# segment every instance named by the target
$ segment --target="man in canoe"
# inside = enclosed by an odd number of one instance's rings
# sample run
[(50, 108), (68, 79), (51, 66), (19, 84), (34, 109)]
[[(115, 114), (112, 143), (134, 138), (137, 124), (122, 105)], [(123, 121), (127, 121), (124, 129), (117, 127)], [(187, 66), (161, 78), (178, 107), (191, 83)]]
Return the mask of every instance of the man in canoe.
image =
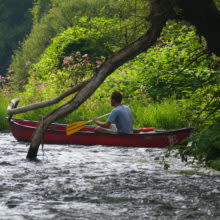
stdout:
[[(119, 92), (113, 92), (111, 96), (111, 104), (114, 108), (115, 107), (112, 111), (107, 121), (106, 122), (102, 122), (100, 121), (95, 118), (94, 117), (93, 122), (100, 126), (95, 129), (95, 132), (114, 133), (129, 134), (133, 133), (133, 122), (131, 109), (128, 106), (121, 104), (122, 100), (122, 94)], [(116, 125), (116, 129), (114, 125), (114, 123)]]

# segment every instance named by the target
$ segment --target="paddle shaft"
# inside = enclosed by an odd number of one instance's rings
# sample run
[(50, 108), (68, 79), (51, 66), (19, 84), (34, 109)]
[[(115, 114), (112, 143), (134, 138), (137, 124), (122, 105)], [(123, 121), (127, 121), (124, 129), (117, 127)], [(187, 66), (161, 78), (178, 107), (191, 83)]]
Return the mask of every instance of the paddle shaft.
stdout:
[[(95, 119), (100, 119), (105, 117), (111, 114), (112, 113), (108, 113), (106, 114), (98, 117)], [(90, 123), (94, 120), (90, 120), (88, 121), (86, 122), (89, 123)]]

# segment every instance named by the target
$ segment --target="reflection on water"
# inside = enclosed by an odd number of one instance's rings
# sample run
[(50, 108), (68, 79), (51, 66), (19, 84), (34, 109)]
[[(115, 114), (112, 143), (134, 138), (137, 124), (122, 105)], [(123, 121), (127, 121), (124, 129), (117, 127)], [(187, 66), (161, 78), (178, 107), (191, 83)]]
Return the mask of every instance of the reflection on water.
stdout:
[(164, 170), (161, 163), (153, 159), (163, 152), (161, 149), (151, 149), (119, 148), (96, 146), (92, 147), (74, 146), (45, 145), (45, 156), (40, 150), (39, 157), (43, 162), (38, 164), (29, 162), (25, 160), (27, 149), (27, 145), (16, 142), (12, 136), (8, 134), (0, 134), (0, 145), (1, 149), (0, 160), (0, 220), (16, 219), (20, 220), (27, 219), (90, 219), (94, 220), (101, 219), (105, 220), (112, 219), (220, 219), (220, 176), (216, 174), (211, 176), (203, 174), (195, 168), (189, 166), (185, 166), (179, 159), (173, 158), (168, 159), (172, 167), (168, 170)]

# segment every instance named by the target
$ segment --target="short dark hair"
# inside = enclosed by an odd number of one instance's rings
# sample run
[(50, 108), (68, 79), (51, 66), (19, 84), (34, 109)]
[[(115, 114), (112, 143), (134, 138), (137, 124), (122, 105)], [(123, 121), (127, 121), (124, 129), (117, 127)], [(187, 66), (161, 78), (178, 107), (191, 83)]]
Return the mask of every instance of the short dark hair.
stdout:
[(116, 91), (114, 92), (112, 92), (111, 99), (115, 100), (117, 103), (121, 103), (123, 97), (121, 93)]

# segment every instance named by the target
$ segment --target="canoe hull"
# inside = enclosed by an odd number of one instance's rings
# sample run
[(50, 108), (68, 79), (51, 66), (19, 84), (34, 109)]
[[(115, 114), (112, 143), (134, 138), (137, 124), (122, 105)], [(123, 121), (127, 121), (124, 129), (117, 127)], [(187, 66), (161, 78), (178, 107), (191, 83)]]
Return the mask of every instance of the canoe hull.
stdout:
[[(45, 133), (42, 141), (46, 144), (52, 144), (83, 145), (88, 145), (86, 146), (95, 145), (113, 146), (128, 147), (146, 147), (144, 148), (152, 147), (158, 147), (163, 148), (168, 146), (177, 145), (185, 145), (187, 144), (184, 140), (191, 134), (192, 128), (185, 128), (176, 130), (172, 130), (155, 132), (137, 133), (136, 129), (134, 134), (109, 134), (93, 133), (93, 127), (89, 126), (79, 132), (76, 133), (69, 136), (66, 135), (65, 132), (66, 125), (58, 124), (51, 124), (48, 129)], [(19, 141), (30, 142), (33, 135), (37, 126), (38, 126), (38, 122), (16, 119), (12, 119), (10, 122), (11, 131), (14, 137)]]

